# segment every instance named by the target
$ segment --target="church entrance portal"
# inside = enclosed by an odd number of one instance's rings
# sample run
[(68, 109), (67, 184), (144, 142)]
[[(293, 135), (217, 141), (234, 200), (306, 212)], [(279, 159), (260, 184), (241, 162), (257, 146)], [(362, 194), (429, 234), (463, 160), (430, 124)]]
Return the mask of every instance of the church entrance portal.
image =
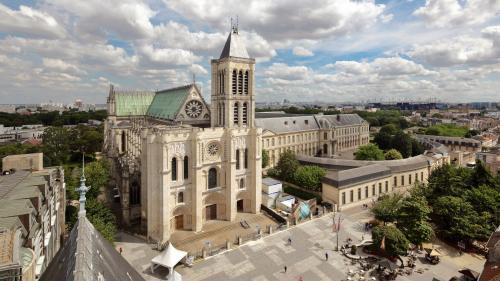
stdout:
[(244, 210), (244, 208), (243, 199), (239, 200), (237, 202), (237, 211), (239, 212), (243, 212)]
[(175, 216), (175, 229), (178, 230), (182, 230), (184, 228), (183, 219), (183, 215), (177, 215), (179, 216)]
[(217, 218), (217, 205), (215, 204), (211, 204), (213, 205), (206, 206), (206, 220), (216, 220)]

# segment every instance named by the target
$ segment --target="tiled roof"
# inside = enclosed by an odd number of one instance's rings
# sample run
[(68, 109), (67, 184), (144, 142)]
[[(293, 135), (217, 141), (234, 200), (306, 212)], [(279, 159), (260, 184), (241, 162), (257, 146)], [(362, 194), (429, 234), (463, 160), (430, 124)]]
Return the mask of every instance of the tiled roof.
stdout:
[(337, 126), (342, 126), (357, 125), (362, 124), (367, 122), (357, 114), (338, 114), (336, 115), (315, 115), (315, 116), (318, 121), (320, 127), (323, 128), (331, 128)]
[(81, 281), (92, 280), (121, 281), (142, 281), (144, 280), (139, 274), (117, 251), (109, 242), (104, 239), (101, 235), (88, 220), (85, 216), (78, 218), (77, 223), (72, 230), (68, 239), (50, 263), (39, 280), (41, 281), (64, 280)]
[(265, 118), (255, 119), (255, 125), (269, 131), (276, 133), (299, 132), (303, 131), (318, 130), (319, 127), (313, 115), (307, 116), (293, 116), (285, 117), (269, 118)]
[(154, 91), (115, 91), (114, 95), (116, 107), (116, 116), (141, 116), (145, 115), (155, 95)]
[(345, 188), (353, 185), (386, 177), (391, 175), (391, 169), (382, 165), (374, 164), (369, 165), (351, 169), (338, 171), (330, 171), (323, 177), (322, 182), (329, 184), (338, 188)]
[(416, 169), (428, 167), (428, 166), (432, 160), (431, 157), (427, 157), (423, 155), (397, 160), (365, 161), (367, 160), (354, 160), (340, 159), (317, 157), (308, 156), (300, 155), (295, 156), (299, 162), (318, 165), (327, 168), (327, 169), (342, 170), (350, 169), (359, 167), (364, 166), (376, 164), (389, 168), (393, 172), (401, 172), (414, 170)]
[(151, 117), (163, 119), (174, 119), (179, 111), (180, 108), (183, 104), (187, 98), (193, 85), (187, 85), (181, 87), (160, 91), (156, 93), (147, 111), (147, 115)]

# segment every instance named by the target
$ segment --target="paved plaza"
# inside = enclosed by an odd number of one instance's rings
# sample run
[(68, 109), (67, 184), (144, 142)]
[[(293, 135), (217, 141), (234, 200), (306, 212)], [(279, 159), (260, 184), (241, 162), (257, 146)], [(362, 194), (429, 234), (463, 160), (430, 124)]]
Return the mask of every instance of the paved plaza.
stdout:
[[(320, 218), (307, 222), (256, 241), (249, 242), (237, 248), (195, 263), (191, 268), (180, 265), (175, 268), (183, 276), (183, 280), (194, 281), (237, 280), (241, 281), (246, 280), (260, 281), (273, 280), (299, 280), (299, 275), (304, 280), (346, 280), (348, 271), (359, 272), (359, 266), (347, 258), (334, 251), (336, 244), (336, 234), (332, 232), (332, 213)], [(452, 277), (459, 275), (458, 270), (465, 267), (480, 271), (485, 259), (465, 254), (461, 257), (453, 249), (435, 245), (439, 249), (445, 254), (438, 265), (433, 265), (422, 263), (423, 257), (417, 261), (417, 267), (422, 269), (423, 273), (414, 272), (412, 275), (398, 276), (397, 280), (432, 280), (436, 278), (440, 280), (448, 280)], [(149, 260), (157, 253), (139, 240), (134, 241), (118, 242), (117, 245), (124, 247), (124, 257), (148, 280), (165, 280), (165, 270), (153, 275), (149, 271)], [(367, 210), (351, 209), (342, 213), (342, 228), (339, 239), (342, 244), (347, 238), (351, 238), (355, 244), (360, 242), (362, 238), (369, 239), (370, 235), (363, 232), (364, 224), (370, 218)], [(325, 259), (325, 252), (330, 256), (327, 262)], [(293, 239), (290, 246), (287, 241), (289, 238)], [(284, 272), (284, 266), (287, 266), (287, 273)]]

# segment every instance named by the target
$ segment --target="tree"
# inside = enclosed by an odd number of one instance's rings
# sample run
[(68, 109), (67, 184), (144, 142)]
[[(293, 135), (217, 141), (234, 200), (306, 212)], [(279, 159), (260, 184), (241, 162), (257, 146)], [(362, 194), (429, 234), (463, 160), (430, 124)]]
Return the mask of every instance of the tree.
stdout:
[(396, 193), (391, 195), (383, 195), (379, 197), (376, 203), (372, 206), (371, 211), (374, 215), (376, 219), (384, 222), (385, 225), (388, 222), (392, 222), (396, 221), (398, 211), (403, 195), (399, 194), (400, 193)]
[(87, 198), (91, 198), (95, 199), (100, 195), (102, 188), (107, 186), (110, 178), (110, 169), (108, 161), (103, 159), (104, 160), (95, 161), (85, 166), (86, 185), (91, 187), (86, 194)]
[(380, 148), (385, 150), (390, 149), (391, 149), (392, 145), (392, 140), (393, 136), (390, 134), (389, 133), (381, 131), (374, 135), (374, 143), (378, 145), (379, 147)]
[(266, 150), (262, 150), (262, 168), (264, 168), (268, 166), (269, 164), (269, 155), (267, 151)]
[(95, 199), (87, 199), (86, 205), (87, 217), (94, 226), (108, 241), (113, 242), (116, 232), (116, 218), (109, 208), (106, 207), (103, 203), (99, 202)]
[(417, 193), (412, 193), (411, 195), (404, 198), (401, 203), (397, 213), (397, 226), (408, 239), (408, 240), (417, 245), (419, 245), (430, 240), (433, 234), (432, 228), (428, 222), (429, 216), (431, 212), (431, 208), (429, 207), (425, 198)]
[(43, 151), (46, 156), (50, 159), (53, 165), (61, 165), (69, 160), (70, 157), (69, 132), (66, 128), (58, 127), (50, 127), (45, 130), (43, 136)]
[(403, 159), (403, 157), (399, 151), (395, 149), (389, 149), (384, 155), (385, 160), (394, 160)]
[(405, 255), (409, 246), (409, 242), (402, 232), (394, 226), (390, 225), (386, 225), (382, 226), (377, 226), (373, 228), (372, 232), (373, 246), (375, 250), (381, 250), (386, 252), (390, 256), (396, 256)]
[(425, 132), (426, 135), (432, 135), (439, 136), (441, 134), (440, 130), (435, 127), (430, 127), (426, 129)]
[(291, 150), (286, 150), (281, 156), (276, 167), (278, 171), (280, 176), (283, 180), (292, 182), (294, 179), (295, 172), (296, 172), (300, 165), (298, 161), (296, 160), (295, 155)]
[(356, 152), (355, 153), (355, 159), (358, 160), (384, 160), (384, 154), (383, 152), (377, 145), (373, 144), (368, 144), (366, 145), (360, 146)]
[(394, 136), (391, 143), (392, 143), (392, 147), (400, 152), (404, 158), (410, 157), (412, 154), (412, 144), (411, 142), (412, 138), (407, 134), (402, 131), (398, 131)]
[(325, 169), (317, 166), (309, 165), (304, 166), (300, 166), (297, 170), (294, 179), (294, 183), (309, 190), (316, 191), (321, 191), (321, 181), (322, 177), (324, 177), (326, 173)]
[(459, 197), (451, 196), (445, 196), (438, 198), (434, 206), (435, 221), (440, 227), (444, 235), (449, 239), (456, 241), (463, 240), (470, 241), (474, 239), (485, 240), (487, 239), (490, 233), (487, 222), (491, 217), (489, 214), (484, 212), (479, 214), (475, 212), (473, 206), (468, 202)]
[(424, 147), (415, 139), (413, 138), (411, 139), (412, 153), (411, 151), (412, 156), (415, 156), (423, 154), (425, 150), (424, 151)]

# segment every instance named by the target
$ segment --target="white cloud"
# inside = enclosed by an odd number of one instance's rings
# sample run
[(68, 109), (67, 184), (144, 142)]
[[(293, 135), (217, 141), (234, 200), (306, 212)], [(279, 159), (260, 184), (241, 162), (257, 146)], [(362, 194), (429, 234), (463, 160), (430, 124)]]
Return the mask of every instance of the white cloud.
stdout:
[(244, 3), (230, 0), (164, 0), (168, 7), (192, 20), (205, 24), (209, 24), (221, 30), (227, 30), (229, 25), (229, 17), (233, 15), (239, 15), (239, 21), (243, 29), (255, 31), (269, 41), (312, 39), (318, 39), (331, 36), (340, 36), (364, 29), (374, 24), (382, 13), (385, 7), (370, 0), (355, 1), (347, 0), (328, 0), (294, 1), (278, 0), (274, 1), (260, 0), (249, 0)]
[(341, 73), (357, 75), (365, 74), (375, 74), (381, 76), (417, 75), (426, 75), (435, 74), (435, 73), (426, 69), (421, 65), (409, 60), (399, 57), (392, 57), (388, 58), (378, 58), (371, 62), (342, 61), (338, 61), (333, 64), (326, 65), (327, 68), (332, 68)]
[(415, 45), (407, 54), (416, 59), (432, 65), (444, 67), (449, 66), (469, 64), (475, 65), (482, 64), (490, 64), (500, 62), (500, 26), (491, 26), (482, 30), (482, 37), (462, 36), (440, 40), (429, 44)]
[(159, 48), (155, 48), (150, 45), (146, 45), (138, 48), (139, 52), (145, 60), (141, 63), (150, 63), (156, 66), (181, 65), (189, 65), (200, 60), (200, 58), (191, 52), (181, 49)]
[(300, 46), (296, 46), (298, 47), (294, 47), (292, 51), (294, 55), (299, 56), (314, 56), (314, 53), (310, 50)]
[(18, 33), (37, 37), (60, 38), (65, 37), (65, 29), (57, 22), (55, 18), (46, 13), (33, 9), (33, 8), (21, 5), (18, 10), (13, 10), (0, 3), (0, 31), (8, 33)]
[(472, 25), (484, 23), (494, 17), (498, 13), (500, 12), (500, 1), (494, 0), (426, 0), (425, 5), (415, 10), (414, 15), (421, 17), (429, 24), (433, 26), (443, 27), (461, 25)]
[(82, 36), (99, 39), (105, 39), (109, 33), (123, 39), (137, 39), (151, 37), (154, 32), (150, 20), (156, 13), (146, 4), (142, 1), (138, 0), (87, 0), (83, 1), (63, 0), (45, 0), (46, 4), (56, 12), (64, 13), (68, 13), (73, 16), (76, 30)]
[(58, 71), (63, 71), (76, 74), (86, 74), (86, 72), (81, 70), (80, 68), (73, 64), (68, 63), (62, 60), (58, 59), (47, 58), (43, 58), (42, 62), (44, 66), (48, 69), (50, 69)]

